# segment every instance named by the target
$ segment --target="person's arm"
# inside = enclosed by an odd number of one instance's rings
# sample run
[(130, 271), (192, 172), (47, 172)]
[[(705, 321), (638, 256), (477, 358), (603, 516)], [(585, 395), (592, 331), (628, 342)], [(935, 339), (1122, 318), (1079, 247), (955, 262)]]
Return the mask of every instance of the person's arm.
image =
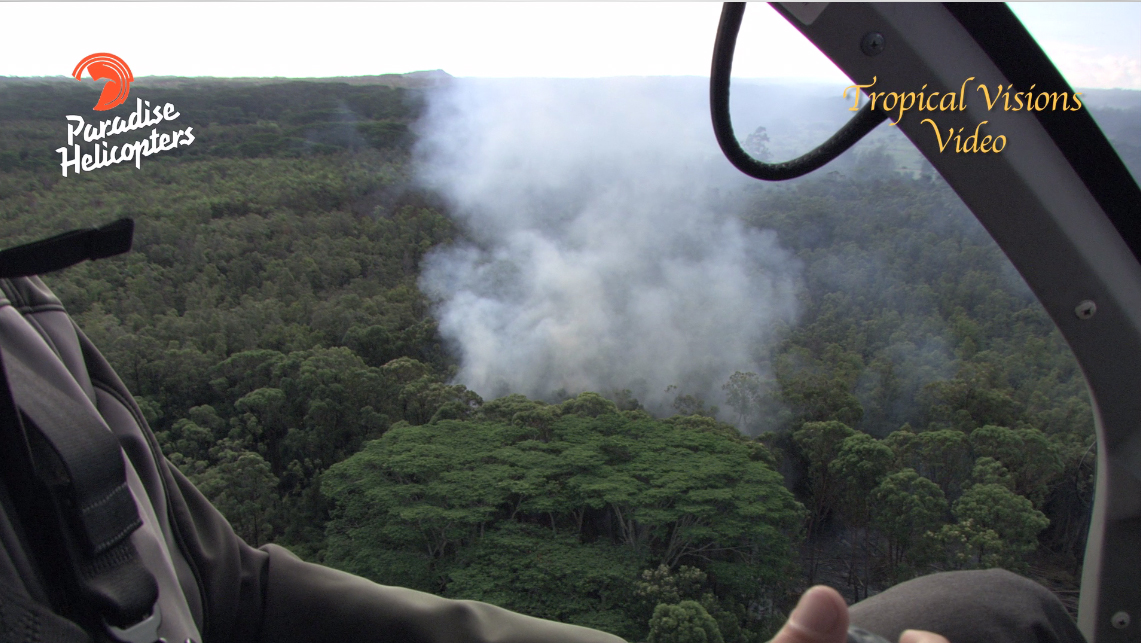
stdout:
[(451, 600), (408, 589), (384, 586), (340, 571), (302, 561), (283, 548), (270, 544), (258, 550), (240, 540), (218, 512), (174, 466), (166, 465), (179, 493), (171, 502), (188, 551), (204, 589), (204, 643), (335, 643), (590, 643), (623, 643), (622, 639), (599, 631), (532, 618), (480, 602)]
[(302, 561), (280, 547), (269, 545), (263, 548), (269, 555), (265, 616), (259, 640), (267, 643), (293, 641), (369, 641), (463, 643), (489, 642), (508, 643), (546, 642), (553, 643), (622, 643), (618, 637), (594, 630), (528, 617), (481, 602), (448, 600), (434, 595), (402, 588), (382, 586), (349, 574)]

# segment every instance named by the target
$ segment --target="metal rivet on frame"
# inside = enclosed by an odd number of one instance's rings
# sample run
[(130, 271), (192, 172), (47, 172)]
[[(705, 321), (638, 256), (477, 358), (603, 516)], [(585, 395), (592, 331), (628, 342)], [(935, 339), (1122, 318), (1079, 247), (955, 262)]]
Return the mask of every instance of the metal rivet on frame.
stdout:
[(882, 33), (876, 32), (869, 32), (863, 36), (860, 45), (861, 51), (866, 55), (870, 57), (876, 56), (883, 52), (885, 48), (886, 42), (885, 38)]
[(1078, 318), (1084, 320), (1092, 318), (1097, 311), (1097, 306), (1095, 302), (1091, 300), (1082, 300), (1075, 309), (1075, 313)]

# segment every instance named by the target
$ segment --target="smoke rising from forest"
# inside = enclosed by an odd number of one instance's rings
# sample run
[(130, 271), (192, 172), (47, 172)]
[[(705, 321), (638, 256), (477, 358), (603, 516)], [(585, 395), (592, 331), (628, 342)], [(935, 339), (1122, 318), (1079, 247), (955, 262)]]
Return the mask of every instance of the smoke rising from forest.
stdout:
[(765, 372), (756, 359), (780, 322), (791, 323), (796, 316), (795, 286), (798, 264), (770, 232), (746, 229), (737, 219), (746, 181), (723, 159), (712, 135), (704, 83), (680, 86), (656, 79), (459, 81), (431, 96), (417, 151), (421, 181), (443, 195), (471, 242), (436, 249), (423, 261), (421, 287), (436, 301), (441, 333), (461, 358), (457, 380), (489, 399), (511, 392), (547, 399), (556, 391), (609, 393), (628, 388), (651, 412), (668, 413), (677, 394), (701, 395), (707, 403), (722, 403), (721, 387), (735, 371)]

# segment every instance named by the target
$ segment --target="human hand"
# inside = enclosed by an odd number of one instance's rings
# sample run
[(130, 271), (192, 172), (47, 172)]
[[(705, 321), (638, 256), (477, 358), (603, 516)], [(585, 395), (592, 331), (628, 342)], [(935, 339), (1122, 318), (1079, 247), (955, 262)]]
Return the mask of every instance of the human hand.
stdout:
[[(769, 643), (846, 643), (849, 624), (848, 608), (840, 594), (830, 587), (822, 586), (815, 586), (806, 591), (782, 628)], [(930, 632), (915, 630), (907, 630), (900, 635), (899, 643), (949, 643), (945, 637)]]
[(899, 643), (950, 643), (945, 637), (931, 632), (918, 630), (907, 630), (901, 633)]

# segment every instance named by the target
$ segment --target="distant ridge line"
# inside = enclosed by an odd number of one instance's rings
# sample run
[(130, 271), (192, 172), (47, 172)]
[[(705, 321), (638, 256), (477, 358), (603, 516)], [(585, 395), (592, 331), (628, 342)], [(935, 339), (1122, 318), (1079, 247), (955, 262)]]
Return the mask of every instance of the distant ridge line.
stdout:
[[(353, 85), (380, 85), (405, 88), (425, 88), (445, 85), (455, 78), (443, 70), (425, 70), (400, 74), (396, 73), (362, 76), (308, 77), (299, 78), (281, 77), (223, 77), (201, 76), (188, 77), (184, 76), (156, 76), (136, 77), (133, 85), (137, 87), (157, 87), (161, 88), (176, 87), (205, 83), (214, 84), (254, 84), (258, 85), (294, 82), (337, 82)], [(0, 81), (35, 82), (53, 82), (74, 81), (70, 76), (12, 77), (0, 76)]]

